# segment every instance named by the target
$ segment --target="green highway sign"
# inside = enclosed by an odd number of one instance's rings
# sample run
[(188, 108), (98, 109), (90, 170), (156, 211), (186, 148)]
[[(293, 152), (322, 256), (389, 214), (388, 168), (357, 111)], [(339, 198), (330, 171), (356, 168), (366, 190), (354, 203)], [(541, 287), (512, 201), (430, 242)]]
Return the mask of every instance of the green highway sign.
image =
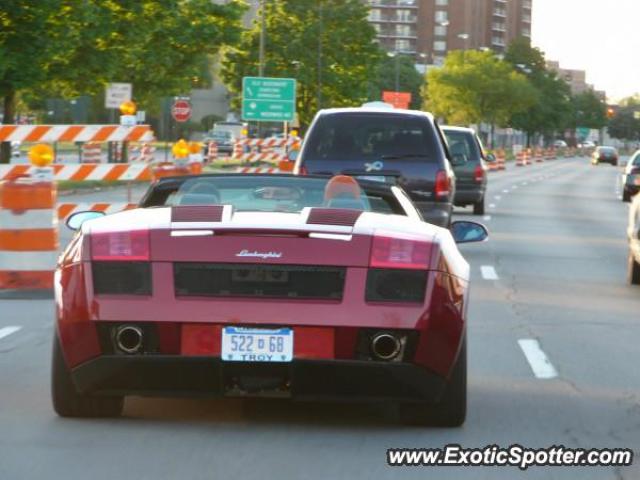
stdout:
[(295, 116), (296, 84), (296, 80), (289, 78), (243, 77), (243, 86), (242, 109), (241, 115), (243, 120), (252, 121), (262, 121), (289, 122), (293, 121)]

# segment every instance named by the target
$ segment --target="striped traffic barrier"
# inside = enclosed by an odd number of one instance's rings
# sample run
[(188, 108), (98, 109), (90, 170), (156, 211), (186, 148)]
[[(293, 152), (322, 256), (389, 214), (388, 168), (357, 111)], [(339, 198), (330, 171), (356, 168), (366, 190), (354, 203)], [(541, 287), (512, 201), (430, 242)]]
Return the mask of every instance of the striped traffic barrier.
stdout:
[(0, 125), (0, 142), (11, 142), (15, 141), (24, 142), (103, 142), (114, 141), (118, 142), (127, 141), (152, 141), (153, 133), (149, 125), (138, 125), (130, 127), (118, 125)]
[(58, 220), (61, 221), (65, 221), (72, 214), (82, 211), (99, 211), (108, 214), (115, 213), (136, 208), (136, 204), (121, 202), (117, 202), (113, 203), (58, 203), (56, 211)]
[[(149, 165), (141, 163), (133, 163), (131, 164), (58, 164), (52, 165), (54, 173), (54, 180), (71, 180), (75, 181), (90, 180), (119, 181), (126, 180), (143, 181), (152, 179)], [(30, 175), (34, 173), (35, 167), (25, 164), (21, 165), (0, 165), (0, 180), (6, 180), (26, 175)]]
[(212, 163), (217, 159), (218, 155), (218, 147), (216, 142), (211, 140), (208, 144), (207, 153), (207, 163)]
[(518, 167), (524, 166), (526, 165), (526, 161), (524, 149), (516, 154), (516, 166), (520, 166)]
[(82, 145), (82, 154), (81, 163), (102, 163), (102, 151), (101, 144), (96, 142), (87, 142)]
[(237, 173), (265, 173), (269, 174), (278, 173), (282, 173), (280, 169), (275, 167), (239, 167), (234, 171)]
[(52, 178), (51, 172), (47, 172), (47, 168), (40, 168), (38, 174), (49, 178), (40, 178), (25, 176), (0, 182), (0, 290), (47, 290), (53, 288), (53, 273), (55, 268), (58, 246), (57, 214), (55, 209), (56, 199), (56, 185)]
[(535, 162), (540, 163), (544, 162), (544, 154), (542, 149), (538, 147), (538, 148), (535, 149)]
[(504, 150), (503, 149), (499, 149), (496, 154), (496, 156), (497, 170), (501, 171), (506, 170), (506, 155)]

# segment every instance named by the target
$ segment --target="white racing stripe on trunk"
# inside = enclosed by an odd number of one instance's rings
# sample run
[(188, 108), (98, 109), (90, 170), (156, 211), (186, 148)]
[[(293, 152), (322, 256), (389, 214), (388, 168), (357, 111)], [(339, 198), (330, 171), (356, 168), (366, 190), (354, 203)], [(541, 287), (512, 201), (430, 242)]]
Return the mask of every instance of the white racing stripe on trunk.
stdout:
[(479, 267), (481, 268), (481, 272), (483, 279), (488, 280), (498, 280), (499, 278), (493, 266), (485, 266), (487, 265)]
[(6, 327), (0, 328), (0, 339), (1, 339), (19, 331), (23, 327), (17, 326), (10, 326)]
[(558, 373), (557, 371), (541, 348), (538, 341), (534, 339), (519, 339), (518, 343), (522, 350), (535, 376), (540, 379), (551, 379), (557, 377)]

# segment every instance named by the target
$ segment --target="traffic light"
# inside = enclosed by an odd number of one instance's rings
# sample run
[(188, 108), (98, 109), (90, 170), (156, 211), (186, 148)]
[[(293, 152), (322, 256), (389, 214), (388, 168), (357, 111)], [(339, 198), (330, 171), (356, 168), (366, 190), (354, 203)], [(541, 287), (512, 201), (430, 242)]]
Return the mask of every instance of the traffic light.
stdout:
[(607, 110), (607, 118), (611, 119), (612, 118), (615, 116), (615, 109), (612, 107), (608, 107)]

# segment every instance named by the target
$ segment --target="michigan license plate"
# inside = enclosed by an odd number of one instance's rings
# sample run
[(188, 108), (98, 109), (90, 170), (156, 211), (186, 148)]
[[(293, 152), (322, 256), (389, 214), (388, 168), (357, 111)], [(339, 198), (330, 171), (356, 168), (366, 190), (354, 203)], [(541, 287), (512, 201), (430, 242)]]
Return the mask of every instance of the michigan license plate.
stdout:
[(289, 328), (272, 329), (235, 327), (224, 327), (222, 330), (221, 357), (223, 361), (248, 362), (291, 362), (293, 357), (293, 330)]

